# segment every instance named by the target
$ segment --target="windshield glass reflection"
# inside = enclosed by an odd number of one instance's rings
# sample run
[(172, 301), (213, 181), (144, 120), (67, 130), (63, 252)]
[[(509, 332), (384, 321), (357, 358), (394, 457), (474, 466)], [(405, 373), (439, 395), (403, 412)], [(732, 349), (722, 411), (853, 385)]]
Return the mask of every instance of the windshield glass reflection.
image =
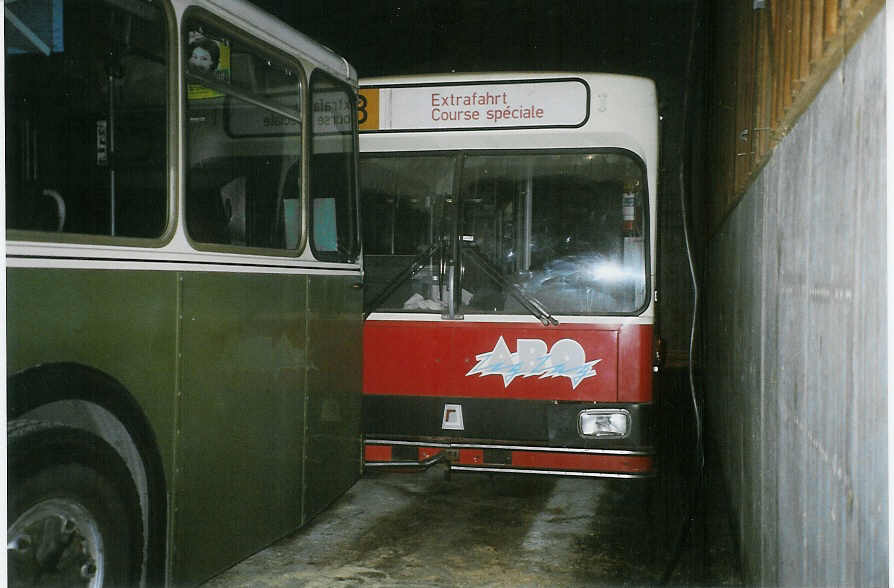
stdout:
[(550, 315), (634, 314), (646, 305), (647, 198), (644, 165), (630, 152), (612, 150), (600, 152), (416, 155), (364, 156), (361, 165), (367, 294), (368, 310), (446, 313), (447, 285), (457, 293), (454, 299), (461, 313), (531, 314), (549, 322)]
[[(538, 301), (553, 314), (633, 313), (645, 304), (645, 206), (646, 200), (644, 170), (638, 159), (625, 152), (520, 155), (486, 155), (465, 157), (461, 192), (463, 241), (473, 246), (506, 276), (512, 278), (526, 295)], [(483, 283), (475, 268), (465, 263), (462, 285), (473, 294), (465, 312), (517, 313), (522, 311), (517, 301), (490, 283)]]

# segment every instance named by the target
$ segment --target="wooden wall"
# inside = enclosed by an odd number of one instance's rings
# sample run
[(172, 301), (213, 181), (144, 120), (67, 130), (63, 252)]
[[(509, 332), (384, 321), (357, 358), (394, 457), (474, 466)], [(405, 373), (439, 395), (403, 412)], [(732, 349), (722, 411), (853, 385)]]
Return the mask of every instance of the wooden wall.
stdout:
[(708, 196), (706, 203), (707, 234), (713, 234), (766, 162), (773, 148), (788, 132), (867, 25), (884, 5), (884, 0), (738, 0), (734, 2), (722, 0), (711, 3), (708, 69), (711, 74), (708, 80), (710, 135), (708, 143)]

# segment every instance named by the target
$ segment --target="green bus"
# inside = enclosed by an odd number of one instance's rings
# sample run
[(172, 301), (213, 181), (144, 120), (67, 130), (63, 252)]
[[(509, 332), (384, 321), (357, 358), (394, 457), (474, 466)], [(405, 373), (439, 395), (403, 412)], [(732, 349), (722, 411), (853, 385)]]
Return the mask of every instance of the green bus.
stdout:
[(306, 523), (358, 480), (362, 470), (360, 419), (361, 389), (362, 270), (357, 208), (356, 72), (347, 61), (249, 3), (238, 0), (20, 0), (5, 3), (5, 38), (8, 570), (11, 585), (197, 585)]

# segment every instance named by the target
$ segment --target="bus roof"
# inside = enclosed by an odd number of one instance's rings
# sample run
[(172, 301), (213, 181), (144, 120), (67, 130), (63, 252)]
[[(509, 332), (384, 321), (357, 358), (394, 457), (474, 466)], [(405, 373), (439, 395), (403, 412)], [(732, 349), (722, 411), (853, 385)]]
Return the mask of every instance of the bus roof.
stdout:
[(429, 85), (433, 84), (512, 80), (523, 80), (569, 78), (580, 78), (590, 80), (629, 80), (654, 86), (654, 82), (649, 78), (622, 74), (590, 72), (548, 71), (505, 71), (501, 72), (440, 73), (393, 76), (368, 77), (360, 79), (360, 86), (377, 86), (407, 84), (416, 84)]
[(280, 49), (290, 54), (297, 54), (310, 61), (337, 78), (354, 85), (357, 83), (357, 72), (347, 60), (330, 49), (290, 26), (276, 17), (262, 10), (253, 4), (242, 0), (197, 0), (183, 4), (197, 6), (216, 14), (226, 13), (227, 20), (237, 23), (247, 31), (259, 37), (267, 40)]

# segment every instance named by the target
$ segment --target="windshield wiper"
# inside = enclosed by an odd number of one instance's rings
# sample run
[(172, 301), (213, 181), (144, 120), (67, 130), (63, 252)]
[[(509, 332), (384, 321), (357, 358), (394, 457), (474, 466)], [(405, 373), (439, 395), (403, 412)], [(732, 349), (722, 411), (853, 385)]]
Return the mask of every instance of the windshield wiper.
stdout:
[(536, 299), (525, 293), (516, 282), (506, 277), (483, 255), (471, 245), (464, 243), (463, 253), (469, 253), (485, 274), (506, 290), (526, 309), (545, 326), (555, 326), (559, 324), (558, 320)]
[(433, 255), (439, 248), (440, 244), (436, 242), (430, 245), (428, 249), (418, 254), (410, 263), (406, 268), (388, 282), (384, 289), (369, 303), (364, 305), (364, 320), (401, 285), (406, 280), (412, 279), (419, 271), (428, 266), (428, 263), (423, 263), (423, 260)]

